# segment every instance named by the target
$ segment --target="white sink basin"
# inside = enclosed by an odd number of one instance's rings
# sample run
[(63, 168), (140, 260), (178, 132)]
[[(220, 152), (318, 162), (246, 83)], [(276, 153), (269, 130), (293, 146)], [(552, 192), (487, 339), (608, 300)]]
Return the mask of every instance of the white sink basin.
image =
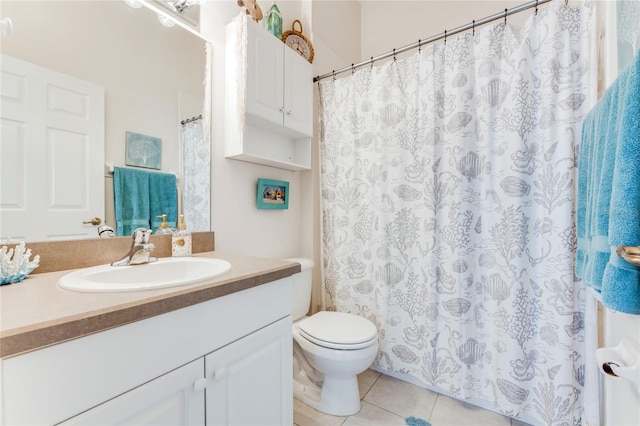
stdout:
[(155, 289), (190, 284), (213, 278), (225, 273), (231, 269), (231, 264), (225, 260), (212, 258), (185, 257), (181, 258), (161, 258), (155, 262), (137, 265), (116, 267), (109, 265), (104, 265), (77, 270), (61, 277), (57, 284), (62, 288), (69, 290), (83, 292), (128, 292)]

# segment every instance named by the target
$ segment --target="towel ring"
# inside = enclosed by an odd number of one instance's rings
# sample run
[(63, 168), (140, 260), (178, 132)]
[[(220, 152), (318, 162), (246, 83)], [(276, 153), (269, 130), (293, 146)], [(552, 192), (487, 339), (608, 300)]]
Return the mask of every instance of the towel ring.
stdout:
[(632, 246), (619, 246), (616, 251), (617, 255), (629, 263), (640, 267), (640, 246), (636, 247)]

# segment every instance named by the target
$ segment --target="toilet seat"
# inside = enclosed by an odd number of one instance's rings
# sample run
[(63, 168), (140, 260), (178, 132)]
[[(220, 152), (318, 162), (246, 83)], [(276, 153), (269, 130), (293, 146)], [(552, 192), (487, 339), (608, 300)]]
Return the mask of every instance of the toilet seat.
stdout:
[(299, 322), (298, 327), (301, 336), (313, 343), (331, 349), (353, 350), (365, 348), (374, 344), (377, 340), (377, 328), (373, 323), (366, 319), (352, 314), (337, 312), (321, 311)]

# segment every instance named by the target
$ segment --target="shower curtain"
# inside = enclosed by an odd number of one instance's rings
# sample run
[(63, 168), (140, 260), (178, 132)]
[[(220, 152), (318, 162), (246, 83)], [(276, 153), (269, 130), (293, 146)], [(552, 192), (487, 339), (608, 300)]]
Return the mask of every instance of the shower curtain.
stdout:
[(576, 160), (582, 120), (595, 101), (595, 76), (592, 70), (592, 7), (571, 8), (559, 1), (543, 6), (519, 31), (501, 22), (425, 47), (409, 58), (393, 60), (381, 66), (362, 69), (347, 78), (321, 83), (322, 127), (321, 144), (322, 266), (325, 308), (358, 314), (374, 322), (379, 330), (380, 350), (373, 367), (377, 369), (411, 377), (428, 387), (461, 399), (467, 399), (505, 415), (541, 424), (570, 425), (580, 424), (585, 373), (584, 354), (584, 288), (574, 277)]
[(204, 134), (202, 120), (197, 120), (186, 123), (182, 127), (183, 157), (183, 174), (184, 178), (183, 193), (183, 210), (188, 228), (191, 232), (210, 231), (210, 147), (207, 139)]

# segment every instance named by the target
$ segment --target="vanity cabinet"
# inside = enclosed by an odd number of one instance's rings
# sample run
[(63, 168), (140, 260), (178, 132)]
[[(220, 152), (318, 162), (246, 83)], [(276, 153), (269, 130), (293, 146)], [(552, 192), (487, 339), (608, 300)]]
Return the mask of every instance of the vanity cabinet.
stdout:
[(66, 425), (114, 425), (119, 424), (142, 425), (203, 425), (205, 421), (205, 380), (203, 376), (204, 360), (199, 359), (166, 374), (126, 393), (89, 410), (62, 423)]
[(245, 17), (240, 17), (228, 25), (226, 31), (225, 71), (226, 89), (226, 157), (293, 170), (306, 170), (311, 168), (311, 137), (313, 133), (313, 70), (311, 64), (258, 24)]
[(289, 355), (293, 352), (290, 317), (285, 320), (281, 320), (219, 350), (205, 357), (207, 425), (288, 425), (293, 423), (291, 406), (292, 390), (292, 361)]
[(279, 280), (122, 326), (2, 360), (2, 424), (116, 424), (182, 424), (186, 425), (219, 424), (293, 424), (291, 305), (291, 277)]

